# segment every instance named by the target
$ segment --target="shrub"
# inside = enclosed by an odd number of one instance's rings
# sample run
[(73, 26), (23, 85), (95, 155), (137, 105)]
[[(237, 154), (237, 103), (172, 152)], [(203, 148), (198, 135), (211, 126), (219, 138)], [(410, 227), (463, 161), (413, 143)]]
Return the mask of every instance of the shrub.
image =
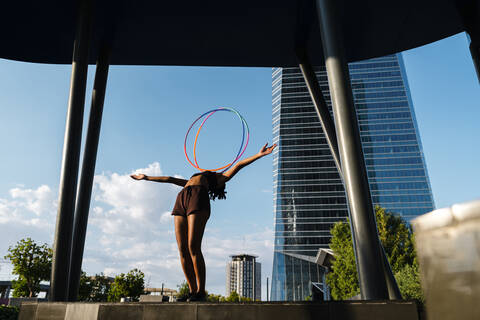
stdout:
[(19, 308), (17, 307), (12, 306), (0, 305), (0, 320), (17, 320), (18, 318), (19, 312)]

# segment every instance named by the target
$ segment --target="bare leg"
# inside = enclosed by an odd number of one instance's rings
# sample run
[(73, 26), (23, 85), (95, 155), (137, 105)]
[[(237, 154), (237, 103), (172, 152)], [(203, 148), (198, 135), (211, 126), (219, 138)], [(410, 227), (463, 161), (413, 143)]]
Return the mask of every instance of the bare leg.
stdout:
[(194, 268), (190, 254), (188, 246), (188, 242), (187, 238), (188, 234), (188, 222), (186, 217), (175, 215), (174, 217), (175, 231), (177, 243), (179, 251), (181, 264), (191, 293), (197, 293), (197, 283)]
[(195, 212), (195, 213), (188, 215), (188, 247), (195, 272), (197, 284), (198, 292), (202, 293), (205, 292), (205, 284), (206, 274), (204, 258), (201, 249), (201, 244), (204, 232), (205, 226), (209, 216), (208, 212)]

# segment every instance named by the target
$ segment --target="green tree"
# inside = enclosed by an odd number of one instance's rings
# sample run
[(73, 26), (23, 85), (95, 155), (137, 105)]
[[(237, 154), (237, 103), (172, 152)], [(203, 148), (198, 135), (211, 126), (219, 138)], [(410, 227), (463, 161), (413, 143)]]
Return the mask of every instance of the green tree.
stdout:
[[(29, 297), (30, 295), (30, 290), (28, 287), (26, 280), (24, 278), (20, 278), (16, 280), (12, 280), (12, 286), (14, 289), (12, 296), (16, 298), (23, 297)], [(34, 296), (38, 295), (39, 290), (39, 286), (36, 292), (38, 292), (32, 296)]]
[(252, 302), (253, 300), (252, 298), (240, 296), (240, 302)]
[(208, 294), (207, 297), (207, 301), (210, 302), (224, 302), (227, 300), (222, 295)]
[(335, 224), (331, 231), (332, 239), (331, 237), (330, 247), (333, 251), (335, 255), (331, 270), (327, 275), (327, 284), (329, 285), (333, 299), (338, 300), (345, 299), (354, 296), (359, 293), (358, 280), (353, 246), (349, 224), (344, 222), (340, 222)]
[(88, 277), (84, 271), (81, 271), (80, 279), (79, 284), (78, 298), (76, 299), (79, 301), (89, 301), (92, 291), (92, 284), (89, 277)]
[(187, 282), (185, 281), (184, 281), (179, 285), (177, 285), (178, 291), (177, 299), (185, 299), (189, 296), (190, 292), (190, 290)]
[[(229, 296), (225, 298), (225, 301), (228, 302), (249, 302), (254, 301), (250, 298), (241, 296), (235, 291), (232, 291)], [(223, 302), (220, 298), (219, 300), (222, 302)]]
[(108, 294), (108, 301), (113, 302), (118, 302), (123, 297), (130, 297), (134, 301), (138, 301), (139, 297), (144, 291), (144, 273), (138, 269), (134, 269), (125, 274), (121, 274), (117, 276), (112, 284)]
[(14, 247), (9, 247), (8, 251), (9, 253), (3, 258), (10, 260), (13, 266), (13, 274), (19, 275), (17, 280), (13, 282), (14, 296), (21, 296), (36, 297), (40, 290), (40, 282), (50, 280), (53, 251), (47, 244), (38, 245), (30, 238), (19, 240)]
[[(393, 272), (396, 276), (403, 276), (405, 280), (402, 282), (398, 279), (400, 289), (403, 297), (406, 298), (410, 297), (413, 291), (417, 290), (417, 295), (422, 295), (418, 278), (418, 266), (415, 270), (416, 260), (416, 255), (413, 234), (410, 225), (399, 215), (389, 212), (382, 208), (377, 206), (375, 209), (379, 238), (384, 247)], [(335, 224), (331, 231), (332, 236), (330, 246), (335, 255), (335, 259), (332, 264), (332, 269), (327, 276), (327, 283), (330, 287), (332, 297), (336, 300), (347, 299), (359, 293), (358, 277), (349, 222), (340, 222)], [(407, 272), (413, 272), (417, 269), (417, 285), (413, 286), (412, 278), (407, 277)], [(408, 289), (412, 292), (407, 294)], [(411, 280), (407, 282), (407, 278)]]
[(383, 208), (376, 206), (376, 218), (379, 237), (384, 247), (393, 272), (395, 273), (403, 269), (405, 265), (412, 265), (416, 257), (413, 234), (411, 227), (400, 215), (388, 212)]
[(394, 274), (401, 292), (404, 299), (411, 299), (415, 300), (420, 304), (424, 305), (425, 299), (421, 287), (419, 271), (417, 262), (412, 265), (406, 265), (399, 271)]
[(19, 315), (19, 307), (13, 306), (0, 305), (0, 319), (3, 320), (17, 320)]
[(104, 302), (108, 301), (108, 297), (112, 283), (111, 278), (107, 277), (101, 273), (94, 276), (87, 276), (85, 272), (82, 271), (80, 279), (80, 284), (79, 288), (78, 301), (100, 302)]
[(240, 301), (240, 297), (236, 291), (233, 291), (233, 293), (232, 291), (228, 297), (226, 297), (226, 302), (238, 302)]

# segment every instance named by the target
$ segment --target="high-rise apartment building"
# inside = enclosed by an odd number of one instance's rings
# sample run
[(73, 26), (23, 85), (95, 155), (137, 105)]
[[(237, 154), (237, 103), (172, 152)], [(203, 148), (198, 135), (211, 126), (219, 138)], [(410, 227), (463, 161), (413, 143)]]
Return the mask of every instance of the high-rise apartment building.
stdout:
[(256, 261), (256, 256), (244, 254), (230, 256), (233, 259), (227, 264), (226, 273), (226, 296), (228, 296), (235, 291), (242, 297), (250, 298), (255, 301), (261, 300), (261, 264)]
[[(274, 200), (275, 234), (271, 300), (303, 300), (310, 295), (312, 283), (322, 283), (323, 269), (311, 262), (319, 248), (328, 248), (331, 228), (335, 222), (346, 219), (348, 212), (345, 190), (337, 170), (300, 70), (296, 68), (274, 68), (272, 74), (273, 140), (279, 147), (274, 150)], [(402, 58), (399, 54), (352, 63), (349, 66), (352, 87), (373, 203), (400, 214), (408, 220), (416, 216), (434, 210), (434, 204)], [(317, 67), (315, 71), (327, 104), (331, 107), (326, 71), (324, 67)]]

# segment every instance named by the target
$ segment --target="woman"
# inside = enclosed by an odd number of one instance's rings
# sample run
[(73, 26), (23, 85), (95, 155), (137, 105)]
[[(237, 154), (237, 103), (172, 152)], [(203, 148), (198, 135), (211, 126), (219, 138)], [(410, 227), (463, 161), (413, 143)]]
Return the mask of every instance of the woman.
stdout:
[(267, 142), (256, 155), (250, 157), (240, 161), (230, 169), (223, 173), (218, 173), (210, 171), (195, 174), (188, 180), (165, 176), (156, 177), (148, 176), (144, 174), (136, 174), (130, 176), (136, 180), (144, 180), (176, 184), (183, 187), (177, 197), (172, 213), (174, 220), (176, 238), (180, 255), (181, 264), (190, 290), (188, 301), (206, 301), (205, 284), (205, 264), (201, 249), (201, 244), (206, 223), (210, 215), (210, 199), (215, 200), (214, 198), (225, 199), (225, 185), (239, 170), (260, 158), (271, 153), (277, 145), (275, 144), (269, 147)]

